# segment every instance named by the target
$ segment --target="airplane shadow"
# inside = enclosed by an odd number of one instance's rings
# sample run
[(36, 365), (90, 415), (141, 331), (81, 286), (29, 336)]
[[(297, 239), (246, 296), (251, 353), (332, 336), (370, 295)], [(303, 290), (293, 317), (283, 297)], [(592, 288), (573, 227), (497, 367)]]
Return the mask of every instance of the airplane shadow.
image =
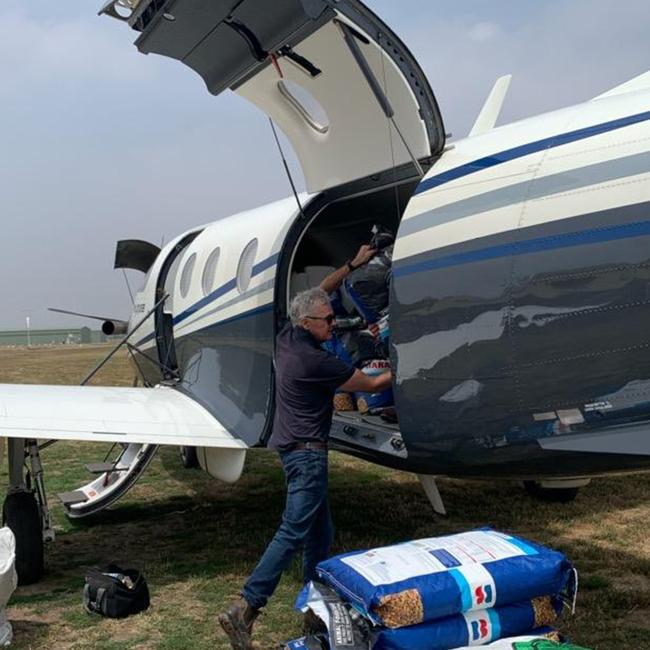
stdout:
[[(162, 467), (175, 479), (189, 485), (187, 493), (139, 500), (137, 493), (89, 520), (81, 520), (50, 549), (49, 564), (57, 568), (70, 563), (70, 545), (76, 547), (72, 563), (78, 567), (116, 560), (142, 566), (153, 564), (167, 552), (177, 558), (177, 577), (207, 570), (232, 571), (246, 565), (253, 566), (273, 534), (280, 520), (285, 498), (284, 477), (279, 463), (273, 454), (263, 451), (250, 453), (243, 477), (233, 486), (210, 479), (201, 471), (183, 469), (174, 450), (161, 454)], [(442, 517), (434, 514), (416, 478), (341, 456), (334, 460), (330, 473), (330, 499), (337, 533), (332, 551), (340, 552), (488, 526), (535, 538), (562, 546), (561, 529), (636, 506), (647, 503), (644, 476), (612, 477), (596, 481), (582, 491), (574, 502), (567, 504), (551, 504), (537, 501), (512, 483), (442, 479), (440, 487), (449, 515)]]
[[(582, 491), (575, 501), (566, 505), (539, 502), (511, 483), (444, 479), (439, 484), (449, 515), (444, 517), (434, 514), (416, 478), (410, 475), (385, 469), (337, 454), (332, 457), (330, 476), (330, 499), (337, 533), (331, 553), (367, 548), (413, 539), (453, 533), (486, 526), (517, 534), (563, 550), (583, 573), (584, 615), (606, 604), (624, 617), (635, 611), (640, 631), (650, 617), (650, 553), (630, 542), (619, 544), (627, 525), (637, 531), (647, 519), (649, 490), (646, 475), (600, 478)], [(276, 455), (261, 450), (250, 453), (243, 477), (232, 486), (210, 479), (202, 471), (182, 469), (176, 450), (162, 450), (161, 463), (152, 468), (152, 476), (119, 503), (90, 521), (75, 522), (47, 551), (47, 576), (30, 593), (20, 590), (22, 602), (32, 596), (50, 600), (58, 590), (69, 595), (79, 593), (86, 568), (112, 563), (142, 568), (154, 590), (192, 578), (211, 583), (223, 576), (240, 581), (252, 570), (280, 521), (285, 499), (284, 477)], [(19, 621), (26, 635), (38, 636), (47, 634), (47, 626)], [(297, 561), (290, 571), (291, 579), (299, 586), (301, 569)], [(173, 490), (156, 490), (157, 481), (172, 481)], [(609, 556), (604, 550), (613, 545), (616, 551)], [(634, 598), (627, 588), (626, 581), (634, 586)], [(588, 627), (579, 617), (573, 625)]]

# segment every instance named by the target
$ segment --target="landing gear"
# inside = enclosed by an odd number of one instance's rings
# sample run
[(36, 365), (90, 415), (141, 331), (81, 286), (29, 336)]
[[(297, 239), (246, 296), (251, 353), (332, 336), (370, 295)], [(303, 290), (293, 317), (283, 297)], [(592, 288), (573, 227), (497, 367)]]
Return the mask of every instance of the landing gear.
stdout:
[[(11, 529), (16, 539), (16, 568), (19, 585), (27, 585), (39, 581), (44, 572), (44, 542), (54, 540), (54, 532), (51, 525), (44, 484), (38, 444), (35, 440), (10, 439), (8, 446), (8, 454), (10, 486), (3, 507), (3, 523)], [(29, 458), (29, 470), (24, 472), (26, 458)]]
[(40, 580), (44, 572), (44, 546), (39, 505), (33, 493), (26, 491), (7, 493), (3, 507), (3, 523), (11, 529), (16, 539), (16, 568), (19, 585), (29, 585)]
[(196, 447), (190, 446), (180, 446), (180, 456), (183, 467), (190, 469), (199, 467), (199, 462), (197, 454)]
[(590, 479), (555, 479), (551, 480), (537, 481), (528, 480), (523, 482), (525, 490), (530, 495), (540, 500), (553, 503), (568, 503), (573, 501), (577, 496), (581, 488), (589, 484)]

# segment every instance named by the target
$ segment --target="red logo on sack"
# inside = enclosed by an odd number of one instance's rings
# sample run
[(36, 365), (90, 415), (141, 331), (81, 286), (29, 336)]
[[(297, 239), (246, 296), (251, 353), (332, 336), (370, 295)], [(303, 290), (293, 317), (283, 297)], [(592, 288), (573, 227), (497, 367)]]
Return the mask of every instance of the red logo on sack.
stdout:
[(492, 603), (493, 599), (493, 591), (491, 585), (483, 585), (485, 586), (480, 586), (475, 589), (475, 598), (477, 605), (481, 605), (485, 603)]
[(472, 621), (471, 625), (472, 631), (472, 640), (474, 641), (488, 637), (490, 632), (488, 622), (486, 619), (481, 619), (478, 621)]

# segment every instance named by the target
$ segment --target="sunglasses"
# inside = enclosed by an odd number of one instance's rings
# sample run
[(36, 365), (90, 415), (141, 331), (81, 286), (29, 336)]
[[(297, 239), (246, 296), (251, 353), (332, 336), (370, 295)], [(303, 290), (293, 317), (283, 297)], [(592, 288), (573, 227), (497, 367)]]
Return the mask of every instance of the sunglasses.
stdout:
[(321, 320), (325, 321), (328, 325), (330, 325), (335, 321), (336, 317), (334, 314), (329, 314), (325, 317), (311, 316), (304, 317), (310, 319), (315, 320)]

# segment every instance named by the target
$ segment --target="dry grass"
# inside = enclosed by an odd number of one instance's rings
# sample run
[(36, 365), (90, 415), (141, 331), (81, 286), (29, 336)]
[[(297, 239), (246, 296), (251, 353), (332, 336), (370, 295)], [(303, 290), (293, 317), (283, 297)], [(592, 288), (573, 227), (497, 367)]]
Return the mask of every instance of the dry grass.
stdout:
[[(138, 485), (118, 504), (91, 522), (68, 522), (55, 497), (51, 498), (59, 538), (47, 551), (47, 576), (39, 585), (17, 590), (8, 613), (15, 629), (15, 648), (132, 649), (228, 648), (223, 635), (215, 628), (215, 614), (234, 596), (270, 538), (280, 518), (284, 496), (283, 476), (273, 454), (263, 451), (250, 452), (243, 480), (231, 487), (210, 479), (199, 471), (182, 469), (175, 449), (163, 448)], [(571, 505), (550, 505), (537, 502), (510, 484), (452, 480), (440, 481), (449, 517), (434, 517), (417, 482), (411, 476), (333, 454), (331, 476), (331, 496), (337, 531), (335, 552), (489, 525), (526, 536), (563, 550), (579, 567), (582, 585), (576, 617), (563, 623), (561, 628), (578, 643), (597, 650), (650, 649), (650, 543), (646, 532), (650, 513), (648, 475), (604, 478), (587, 487)], [(147, 613), (118, 622), (87, 616), (79, 604), (85, 568), (111, 561), (144, 568), (152, 590), (152, 606)], [(34, 350), (0, 350), (0, 382), (76, 383), (107, 350), (102, 347), (63, 347)], [(102, 458), (106, 444), (59, 444), (43, 453), (50, 496), (86, 481), (84, 464)], [(301, 584), (298, 563), (289, 571), (255, 631), (262, 648), (271, 648), (299, 633), (299, 619), (292, 611), (293, 599)], [(131, 385), (133, 375), (123, 355), (98, 378), (97, 383)]]

